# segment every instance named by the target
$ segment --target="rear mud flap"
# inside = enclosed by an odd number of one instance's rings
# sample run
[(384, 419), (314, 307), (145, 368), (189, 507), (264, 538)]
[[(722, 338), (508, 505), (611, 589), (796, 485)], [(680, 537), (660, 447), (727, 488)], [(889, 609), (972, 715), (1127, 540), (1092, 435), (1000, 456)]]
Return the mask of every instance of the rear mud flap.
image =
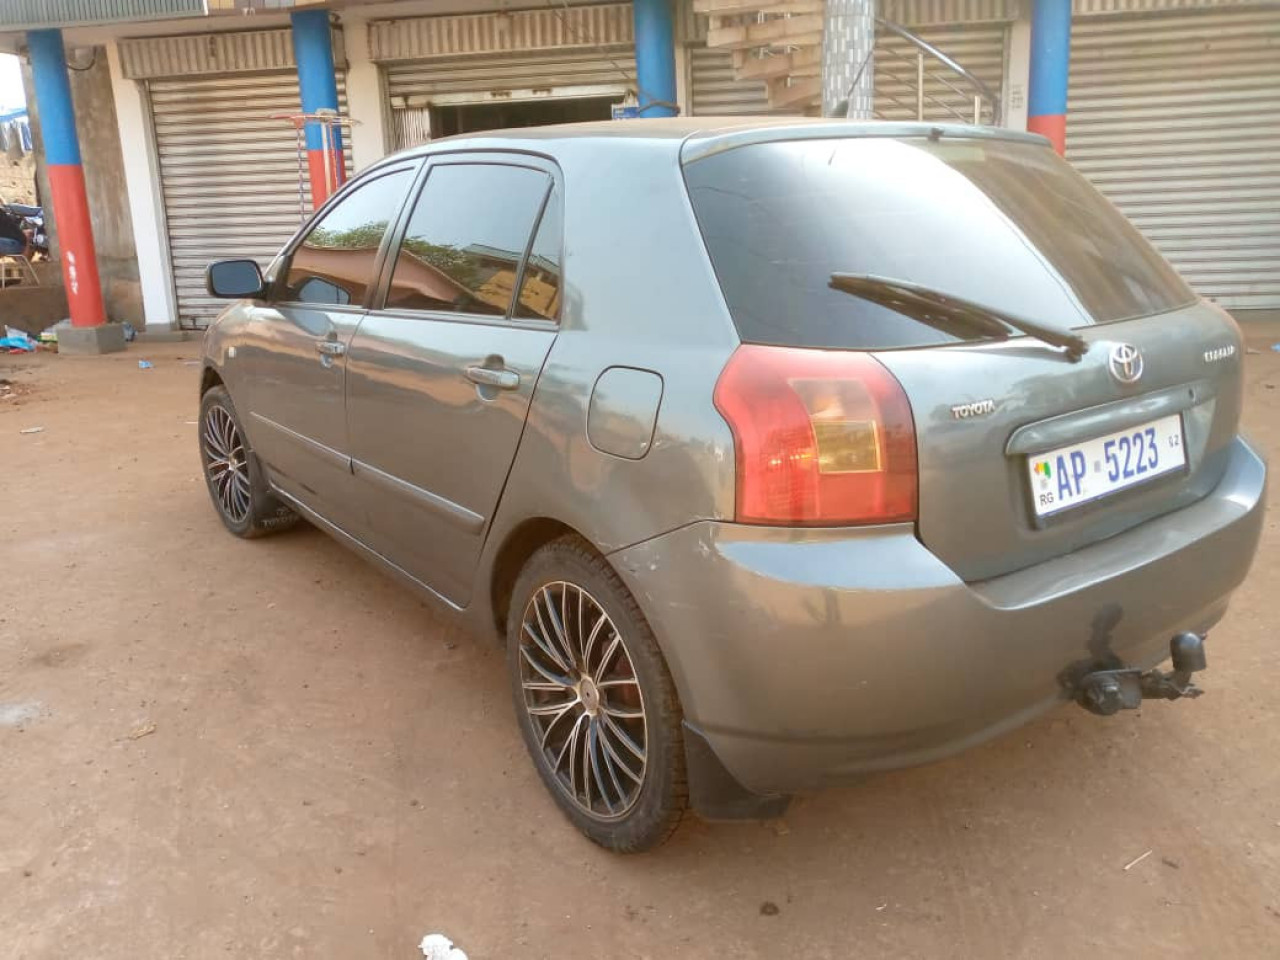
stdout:
[(685, 721), (683, 730), (691, 807), (704, 819), (713, 821), (766, 820), (781, 817), (789, 805), (791, 796), (775, 794), (763, 795), (753, 793), (742, 786), (724, 766), (700, 731)]

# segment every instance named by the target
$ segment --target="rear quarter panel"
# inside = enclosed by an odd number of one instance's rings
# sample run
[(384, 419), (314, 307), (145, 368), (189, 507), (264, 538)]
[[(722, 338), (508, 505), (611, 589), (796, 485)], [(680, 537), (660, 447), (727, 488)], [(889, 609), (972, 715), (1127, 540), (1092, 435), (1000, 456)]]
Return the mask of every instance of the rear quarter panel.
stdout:
[[(686, 195), (678, 160), (678, 141), (596, 142), (586, 139), (568, 143), (556, 154), (565, 178), (564, 314), (560, 331), (540, 377), (523, 437), (485, 545), (475, 595), (479, 614), (487, 612), (492, 563), (509, 535), (527, 519), (550, 518), (569, 525), (605, 554), (698, 520), (733, 517), (735, 469), (732, 435), (711, 402), (716, 378), (739, 341), (711, 269)], [(588, 405), (600, 373), (615, 365), (659, 373), (664, 385), (651, 447), (642, 459), (627, 459), (597, 450), (587, 436)]]

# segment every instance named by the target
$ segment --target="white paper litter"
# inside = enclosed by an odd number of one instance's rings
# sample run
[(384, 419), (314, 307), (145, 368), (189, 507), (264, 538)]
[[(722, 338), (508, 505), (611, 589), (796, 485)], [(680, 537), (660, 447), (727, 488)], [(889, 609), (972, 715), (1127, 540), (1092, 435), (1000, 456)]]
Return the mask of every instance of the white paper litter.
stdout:
[(30, 435), (40, 433), (44, 431), (44, 426), (36, 426), (38, 427), (33, 427), (21, 429), (19, 432), (24, 435)]
[(467, 955), (460, 949), (454, 947), (452, 941), (443, 934), (434, 933), (424, 936), (420, 945), (424, 957), (428, 960), (468, 960)]

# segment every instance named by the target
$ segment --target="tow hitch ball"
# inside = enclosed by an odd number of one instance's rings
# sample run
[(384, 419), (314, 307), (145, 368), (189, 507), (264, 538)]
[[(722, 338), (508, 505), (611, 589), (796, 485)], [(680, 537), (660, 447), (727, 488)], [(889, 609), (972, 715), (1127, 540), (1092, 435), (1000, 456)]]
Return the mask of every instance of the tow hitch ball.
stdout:
[(1173, 637), (1170, 643), (1173, 669), (1169, 674), (1156, 669), (1143, 673), (1134, 668), (1101, 670), (1088, 673), (1079, 681), (1076, 698), (1082, 707), (1096, 714), (1109, 717), (1122, 709), (1137, 709), (1143, 699), (1161, 699), (1174, 700), (1184, 697), (1195, 698), (1204, 692), (1192, 682), (1192, 674), (1207, 668), (1203, 637), (1191, 633), (1183, 633)]

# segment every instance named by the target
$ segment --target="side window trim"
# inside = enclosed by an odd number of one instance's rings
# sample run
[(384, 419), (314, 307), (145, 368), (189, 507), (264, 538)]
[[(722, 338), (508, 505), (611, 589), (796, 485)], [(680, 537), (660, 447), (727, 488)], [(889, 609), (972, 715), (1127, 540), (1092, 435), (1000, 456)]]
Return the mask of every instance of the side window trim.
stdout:
[[(366, 312), (374, 300), (389, 254), (390, 242), (407, 219), (407, 198), (414, 195), (428, 165), (416, 158), (412, 161), (379, 170), (376, 176), (348, 181), (344, 188), (332, 196), (307, 222), (272, 265), (268, 302), (273, 305), (313, 308), (321, 305), (327, 311), (358, 313)], [(296, 252), (329, 212), (361, 188), (386, 177), (410, 171), (410, 184), (406, 196), (380, 243), (375, 262), (373, 277), (363, 301), (358, 304), (316, 304), (282, 298), (283, 285), (286, 281)]]
[[(375, 293), (368, 308), (369, 312), (383, 312), (394, 316), (443, 322), (495, 325), (544, 330), (559, 328), (559, 321), (517, 318), (513, 315), (528, 259), (551, 197), (558, 192), (563, 199), (563, 178), (557, 165), (547, 157), (511, 151), (460, 151), (427, 156), (404, 204), (402, 215), (387, 238), (391, 242), (381, 266)], [(396, 262), (414, 210), (433, 170), (443, 166), (484, 165), (526, 168), (545, 174), (549, 179), (543, 199), (533, 223), (506, 312), (501, 316), (387, 307), (386, 303)], [(563, 257), (563, 231), (559, 241)]]
[(433, 158), (428, 156), (422, 159), (401, 207), (401, 211), (384, 238), (384, 247), (380, 250), (375, 280), (370, 289), (366, 309), (371, 312), (383, 311), (397, 259), (415, 207), (432, 169), (435, 165)]
[[(514, 280), (512, 295), (504, 319), (508, 321), (513, 320), (518, 305), (530, 259), (548, 207), (556, 193), (556, 182), (553, 178), (548, 185), (543, 198), (533, 222), (529, 238)], [(558, 316), (556, 321), (543, 321), (558, 323)]]

